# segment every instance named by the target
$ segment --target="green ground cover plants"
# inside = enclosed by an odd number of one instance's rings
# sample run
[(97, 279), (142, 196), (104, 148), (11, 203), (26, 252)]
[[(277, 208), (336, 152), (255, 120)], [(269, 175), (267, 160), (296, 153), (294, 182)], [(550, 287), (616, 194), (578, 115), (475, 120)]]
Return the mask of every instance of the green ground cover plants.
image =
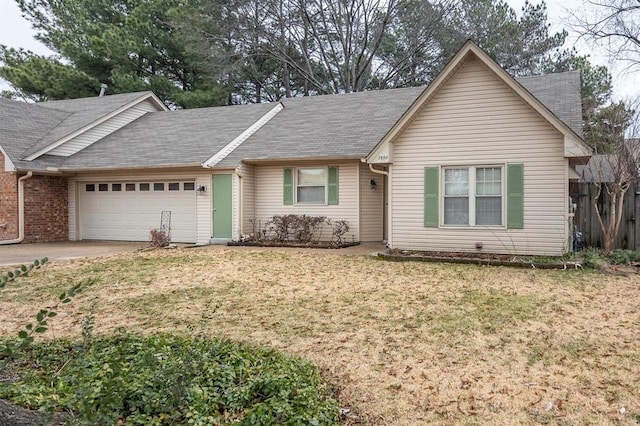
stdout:
[(32, 409), (68, 413), (68, 424), (187, 425), (239, 424), (244, 425), (291, 425), (336, 424), (338, 419), (338, 404), (331, 398), (316, 368), (309, 362), (297, 357), (285, 356), (274, 350), (224, 340), (156, 335), (143, 336), (117, 331), (113, 336), (94, 338), (88, 347), (80, 341), (57, 340), (40, 342), (26, 349), (10, 366), (20, 379), (0, 387), (0, 397)]

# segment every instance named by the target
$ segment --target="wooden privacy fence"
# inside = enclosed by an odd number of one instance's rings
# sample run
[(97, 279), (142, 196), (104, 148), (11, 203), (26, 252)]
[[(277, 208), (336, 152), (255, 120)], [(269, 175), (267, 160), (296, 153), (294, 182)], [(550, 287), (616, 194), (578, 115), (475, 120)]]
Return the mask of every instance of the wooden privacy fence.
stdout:
[[(572, 197), (577, 206), (575, 217), (575, 228), (582, 233), (582, 238), (585, 246), (602, 247), (602, 232), (598, 220), (596, 211), (592, 204), (592, 196), (597, 193), (597, 187), (590, 183), (579, 183), (577, 187), (577, 193), (572, 190)], [(637, 181), (629, 189), (625, 195), (623, 207), (623, 215), (615, 247), (625, 249), (640, 250), (640, 186)], [(608, 196), (604, 190), (598, 202), (600, 210), (603, 214), (603, 220), (605, 224), (609, 217), (609, 207)]]

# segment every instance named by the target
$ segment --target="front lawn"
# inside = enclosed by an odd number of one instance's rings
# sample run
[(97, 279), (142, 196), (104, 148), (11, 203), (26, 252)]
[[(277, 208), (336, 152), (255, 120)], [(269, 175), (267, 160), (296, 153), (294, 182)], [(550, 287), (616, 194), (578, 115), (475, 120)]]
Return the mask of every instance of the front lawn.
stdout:
[(97, 281), (60, 310), (47, 337), (80, 337), (82, 319), (94, 315), (96, 334), (110, 334), (120, 327), (139, 333), (169, 332), (194, 336), (199, 334), (269, 346), (288, 354), (304, 357), (319, 366), (326, 380), (337, 390), (339, 403), (366, 424), (414, 424), (418, 423), (509, 424), (556, 423), (579, 424), (635, 424), (640, 421), (640, 310), (640, 277), (607, 275), (586, 271), (545, 271), (464, 265), (385, 262), (368, 257), (309, 250), (255, 250), (215, 247), (141, 253), (51, 264), (1, 291), (0, 335), (14, 335), (39, 309), (54, 301), (62, 290), (87, 277)]

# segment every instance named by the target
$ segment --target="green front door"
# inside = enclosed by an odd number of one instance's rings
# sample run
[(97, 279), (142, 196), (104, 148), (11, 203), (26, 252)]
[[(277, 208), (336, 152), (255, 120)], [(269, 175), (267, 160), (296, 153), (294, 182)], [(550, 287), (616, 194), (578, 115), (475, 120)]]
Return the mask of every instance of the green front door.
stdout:
[(230, 239), (232, 236), (232, 174), (220, 174), (218, 175), (213, 175), (212, 185), (213, 191), (213, 238), (221, 238)]

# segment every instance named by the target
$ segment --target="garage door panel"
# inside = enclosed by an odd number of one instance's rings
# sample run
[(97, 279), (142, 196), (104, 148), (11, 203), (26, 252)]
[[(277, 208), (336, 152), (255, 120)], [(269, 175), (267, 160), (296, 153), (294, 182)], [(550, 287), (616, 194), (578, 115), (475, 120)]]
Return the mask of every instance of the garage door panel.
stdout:
[[(196, 192), (192, 190), (183, 190), (184, 182), (180, 181), (180, 190), (167, 191), (169, 181), (164, 181), (164, 191), (153, 191), (155, 181), (151, 181), (135, 182), (135, 191), (125, 191), (125, 183), (120, 181), (122, 191), (113, 191), (113, 182), (95, 182), (95, 191), (86, 191), (86, 184), (81, 184), (79, 190), (79, 214), (80, 235), (82, 239), (140, 241), (149, 241), (150, 230), (160, 228), (161, 217), (162, 211), (171, 211), (171, 236), (173, 242), (195, 242), (196, 226)], [(151, 191), (139, 191), (140, 183), (148, 183)], [(108, 191), (99, 191), (99, 183), (109, 183)]]

